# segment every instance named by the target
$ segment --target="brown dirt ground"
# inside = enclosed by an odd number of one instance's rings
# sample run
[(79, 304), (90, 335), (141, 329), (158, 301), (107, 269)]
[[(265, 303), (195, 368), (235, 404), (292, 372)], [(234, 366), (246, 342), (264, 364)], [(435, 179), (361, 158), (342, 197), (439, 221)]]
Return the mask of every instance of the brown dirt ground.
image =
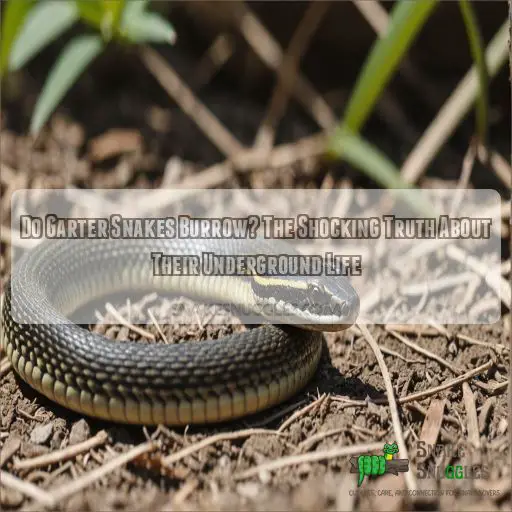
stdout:
[[(6, 458), (2, 469), (49, 491), (65, 486), (119, 454), (150, 438), (160, 442), (157, 454), (168, 455), (216, 433), (255, 427), (276, 430), (298, 410), (325, 394), (327, 398), (288, 425), (281, 436), (255, 434), (238, 440), (218, 442), (181, 459), (164, 472), (155, 455), (150, 470), (145, 461), (137, 461), (110, 473), (82, 491), (61, 502), (61, 508), (69, 510), (136, 510), (197, 509), (241, 510), (313, 509), (342, 510), (360, 509), (399, 510), (413, 507), (417, 509), (468, 510), (478, 505), (479, 510), (508, 510), (510, 506), (510, 455), (507, 380), (510, 359), (509, 351), (491, 348), (495, 344), (508, 345), (510, 318), (506, 317), (497, 325), (448, 327), (444, 335), (431, 328), (428, 334), (406, 334), (409, 339), (465, 372), (492, 360), (492, 366), (469, 381), (470, 400), (477, 408), (479, 449), (472, 446), (467, 404), (460, 384), (422, 400), (413, 401), (399, 407), (400, 419), (409, 452), (410, 462), (418, 477), (424, 468), (458, 462), (466, 466), (474, 464), (481, 468), (481, 478), (470, 480), (450, 480), (440, 477), (418, 480), (419, 489), (441, 491), (441, 495), (409, 498), (399, 493), (405, 486), (404, 478), (391, 475), (369, 482), (356, 494), (356, 475), (349, 473), (349, 457), (336, 457), (316, 462), (303, 462), (240, 480), (235, 476), (245, 470), (292, 454), (304, 454), (378, 441), (383, 443), (394, 441), (388, 405), (375, 403), (385, 395), (382, 375), (372, 352), (363, 337), (355, 331), (326, 335), (326, 350), (319, 369), (311, 383), (288, 403), (239, 422), (208, 428), (174, 429), (129, 427), (83, 418), (43, 398), (17, 378), (4, 362), (0, 384), (1, 444)], [(381, 346), (395, 352), (384, 356), (397, 397), (427, 390), (457, 376), (445, 365), (406, 346), (381, 327), (372, 327), (371, 331)], [(30, 470), (16, 470), (16, 463), (63, 448), (74, 442), (88, 439), (104, 429), (108, 435), (107, 442), (68, 461)], [(425, 424), (425, 416), (433, 399), (445, 401), (435, 452), (425, 460), (417, 444)], [(243, 326), (196, 325), (162, 326), (168, 342), (197, 338), (204, 340), (226, 334)], [(40, 506), (15, 491), (2, 487), (2, 506), (15, 509), (36, 509)], [(114, 339), (138, 338), (124, 326), (95, 326), (97, 330)], [(48, 142), (28, 159), (34, 168), (49, 155)], [(24, 147), (26, 140), (5, 131), (1, 144)], [(59, 175), (52, 165), (49, 170), (36, 173), (33, 181)], [(9, 252), (4, 243), (2, 278), (7, 278)], [(3, 152), (4, 163), (19, 169), (19, 159)], [(153, 311), (159, 312), (159, 299), (150, 296), (140, 308), (143, 312), (149, 299)], [(492, 346), (472, 344), (459, 339), (457, 334), (464, 334)], [(150, 322), (144, 327), (161, 339), (157, 328)], [(314, 441), (313, 436), (332, 431), (329, 436)], [(383, 489), (389, 489), (392, 496), (379, 496)], [(169, 304), (160, 300), (162, 315)], [(37, 432), (42, 425), (49, 425), (47, 432)]]
[[(440, 331), (422, 326), (405, 337), (436, 355), (438, 360), (413, 350), (380, 326), (369, 328), (381, 347), (392, 350), (384, 356), (396, 395), (401, 397), (434, 388), (458, 376), (444, 362), (452, 363), (463, 374), (486, 363), (491, 366), (469, 380), (465, 393), (461, 384), (398, 406), (412, 470), (424, 495), (407, 496), (403, 475), (388, 475), (368, 482), (357, 492), (356, 475), (349, 473), (349, 456), (330, 457), (317, 461), (301, 461), (274, 471), (263, 470), (254, 476), (238, 478), (243, 471), (291, 455), (307, 454), (376, 442), (394, 442), (389, 406), (378, 402), (385, 394), (383, 378), (372, 350), (357, 329), (325, 336), (325, 353), (313, 381), (289, 402), (249, 418), (216, 427), (180, 429), (130, 427), (83, 418), (40, 396), (16, 377), (0, 355), (0, 468), (50, 493), (62, 490), (118, 455), (151, 438), (159, 444), (151, 458), (139, 458), (113, 471), (58, 503), (62, 510), (407, 510), (508, 510), (512, 509), (508, 378), (511, 352), (493, 345), (510, 345), (510, 317), (505, 315), (497, 325), (448, 326)], [(103, 120), (91, 120), (80, 110), (85, 126), (59, 113), (34, 147), (28, 137), (15, 132), (13, 126), (24, 125), (35, 99), (34, 88), (26, 105), (15, 98), (3, 114), (1, 132), (1, 163), (9, 168), (2, 173), (0, 205), (4, 227), (9, 225), (10, 196), (16, 188), (77, 186), (98, 187), (150, 187), (160, 185), (162, 170), (172, 151), (169, 147), (169, 128), (175, 120), (167, 109), (147, 102), (137, 91), (96, 106)], [(282, 187), (316, 187), (323, 183), (329, 169), (312, 162), (276, 171), (259, 171), (235, 178), (225, 186)], [(114, 102), (125, 114), (119, 126), (146, 126), (122, 140), (129, 149), (104, 161), (94, 161), (102, 150), (90, 143), (93, 135), (103, 135)], [(27, 470), (17, 469), (18, 463), (87, 440), (104, 429), (108, 436), (107, 441), (67, 461)], [(253, 434), (237, 440), (223, 440), (183, 457), (164, 471), (159, 459), (215, 434), (259, 427), (274, 431), (290, 419), (281, 434)], [(244, 326), (165, 325), (164, 334), (170, 343), (184, 338), (208, 340)], [(420, 478), (425, 467), (444, 467), (451, 463), (478, 466), (480, 479), (448, 480), (441, 475)], [(39, 510), (43, 505), (2, 484), (0, 488), (0, 505), (7, 510)], [(0, 273), (2, 285), (8, 279), (10, 264), (9, 236), (1, 238)], [(417, 442), (433, 432), (438, 434), (436, 449), (425, 460)], [(113, 339), (137, 338), (124, 326), (97, 329)], [(347, 168), (341, 177), (333, 171), (330, 186), (346, 186)], [(444, 401), (444, 410), (436, 414), (429, 409), (436, 399)], [(179, 179), (196, 172), (194, 165), (183, 165)], [(425, 418), (441, 421), (439, 429), (429, 428)], [(462, 334), (485, 344), (480, 345), (457, 338)], [(292, 420), (294, 413), (315, 402), (314, 406)], [(153, 323), (143, 326), (162, 339)], [(81, 95), (91, 94), (87, 76)], [(476, 408), (476, 425), (469, 419)]]
[[(399, 510), (413, 506), (417, 509), (477, 510), (508, 510), (510, 506), (510, 479), (508, 421), (508, 399), (505, 387), (494, 388), (506, 379), (510, 353), (459, 341), (456, 334), (463, 334), (491, 344), (507, 344), (503, 322), (493, 326), (460, 327), (449, 329), (450, 335), (410, 336), (417, 344), (465, 371), (493, 359), (493, 367), (469, 381), (478, 416), (480, 448), (474, 449), (468, 439), (468, 412), (460, 384), (436, 394), (434, 398), (446, 400), (436, 451), (425, 461), (418, 443), (432, 398), (410, 402), (399, 408), (401, 425), (405, 435), (411, 464), (419, 477), (425, 466), (446, 465), (460, 460), (463, 465), (479, 465), (482, 478), (472, 480), (418, 479), (419, 489), (443, 491), (442, 496), (409, 499), (399, 494), (405, 484), (403, 478), (390, 475), (368, 483), (357, 497), (349, 494), (356, 489), (355, 475), (349, 473), (349, 457), (339, 457), (317, 462), (300, 462), (273, 472), (263, 471), (252, 477), (238, 481), (236, 475), (249, 468), (293, 454), (310, 453), (377, 441), (389, 442), (393, 440), (388, 406), (375, 403), (384, 393), (382, 376), (374, 356), (363, 338), (351, 332), (326, 335), (326, 348), (318, 372), (307, 388), (285, 404), (241, 421), (210, 428), (172, 429), (131, 427), (82, 418), (40, 396), (16, 377), (12, 370), (5, 372), (0, 383), (1, 432), (3, 448), (16, 447), (3, 469), (48, 490), (61, 488), (122, 452), (150, 438), (159, 441), (158, 455), (168, 455), (216, 433), (253, 428), (277, 429), (299, 409), (326, 393), (328, 397), (286, 427), (282, 436), (254, 434), (239, 440), (219, 442), (183, 458), (164, 471), (155, 456), (152, 468), (146, 460), (130, 464), (124, 469), (118, 469), (60, 504), (64, 510), (166, 510), (170, 509), (233, 510), (351, 510), (356, 502), (357, 509)], [(381, 346), (395, 351), (397, 355), (386, 355), (385, 360), (398, 397), (429, 389), (455, 377), (451, 371), (439, 363), (412, 350), (391, 336), (381, 326), (370, 329)], [(17, 462), (60, 449), (93, 436), (103, 429), (108, 433), (108, 442), (71, 460), (36, 469), (16, 470)], [(209, 339), (232, 331), (231, 326), (162, 326), (164, 335), (170, 343), (189, 338)], [(3, 488), (2, 506), (17, 509), (32, 508), (19, 492)], [(127, 339), (127, 327), (110, 325), (107, 335), (114, 339)], [(36, 440), (34, 430), (49, 424), (51, 431)], [(150, 322), (143, 327), (159, 337), (158, 329)], [(331, 435), (314, 441), (313, 436), (335, 430)], [(377, 496), (384, 489), (389, 489), (393, 496)], [(348, 404), (345, 399), (361, 401), (356, 405)]]

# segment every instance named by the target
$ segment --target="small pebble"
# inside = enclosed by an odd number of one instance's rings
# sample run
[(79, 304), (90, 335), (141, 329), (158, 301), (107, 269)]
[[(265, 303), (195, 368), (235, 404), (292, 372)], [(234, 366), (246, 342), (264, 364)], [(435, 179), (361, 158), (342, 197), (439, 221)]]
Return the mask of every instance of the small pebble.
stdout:
[(49, 424), (40, 425), (36, 426), (31, 433), (30, 437), (30, 441), (35, 444), (46, 444), (52, 435), (53, 431), (53, 423), (47, 423)]
[(50, 448), (54, 450), (59, 449), (61, 448), (65, 438), (65, 433), (61, 430), (56, 430), (53, 435), (50, 444)]
[(15, 434), (10, 434), (6, 440), (1, 450), (0, 455), (0, 468), (17, 452), (21, 445), (21, 441), (20, 437)]
[(20, 449), (20, 454), (25, 458), (31, 458), (46, 454), (50, 452), (49, 447), (28, 442), (23, 442)]
[(69, 445), (72, 445), (80, 443), (86, 440), (90, 437), (90, 427), (85, 419), (82, 419), (73, 424), (70, 432), (69, 441)]
[(0, 493), (0, 504), (5, 507), (13, 508), (21, 505), (24, 499), (23, 494), (16, 490), (11, 488), (3, 487)]
[(506, 419), (505, 418), (501, 418), (498, 425), (497, 430), (497, 431), (499, 435), (503, 435), (506, 431), (508, 427), (508, 423)]

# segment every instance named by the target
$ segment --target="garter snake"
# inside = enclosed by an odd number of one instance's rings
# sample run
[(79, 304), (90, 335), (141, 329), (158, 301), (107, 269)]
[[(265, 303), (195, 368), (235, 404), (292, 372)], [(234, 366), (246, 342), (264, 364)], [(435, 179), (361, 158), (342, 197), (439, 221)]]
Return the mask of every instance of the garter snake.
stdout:
[[(253, 413), (285, 400), (305, 385), (314, 373), (320, 358), (322, 343), (321, 330), (343, 330), (355, 321), (359, 308), (358, 296), (345, 277), (285, 277), (277, 278), (249, 275), (236, 278), (223, 276), (156, 277), (152, 271), (150, 253), (157, 252), (176, 255), (206, 252), (233, 254), (269, 251), (268, 242), (257, 240), (249, 247), (246, 240), (136, 240), (63, 240), (43, 242), (23, 256), (14, 269), (6, 287), (2, 315), (3, 332), (2, 345), (15, 370), (27, 383), (50, 399), (70, 409), (87, 415), (125, 423), (178, 425), (221, 422)], [(217, 340), (202, 343), (164, 344), (144, 344), (131, 341), (116, 343), (68, 320), (69, 313), (92, 299), (114, 292), (144, 289), (161, 290), (190, 296), (195, 299), (213, 299), (227, 302), (259, 312), (262, 305), (272, 305), (274, 310), (294, 316), (296, 325), (275, 325), (271, 323)], [(331, 307), (327, 313), (319, 305), (327, 301)]]

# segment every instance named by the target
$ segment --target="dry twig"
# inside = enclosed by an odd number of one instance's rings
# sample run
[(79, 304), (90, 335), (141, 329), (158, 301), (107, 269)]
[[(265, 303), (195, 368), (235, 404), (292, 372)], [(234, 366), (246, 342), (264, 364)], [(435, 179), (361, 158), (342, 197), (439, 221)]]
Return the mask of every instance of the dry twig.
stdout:
[(338, 428), (329, 430), (324, 432), (320, 432), (308, 438), (299, 444), (296, 449), (296, 454), (307, 450), (312, 446), (322, 440), (328, 437), (343, 433), (347, 430), (347, 427)]
[(323, 403), (327, 396), (325, 393), (324, 393), (313, 402), (309, 404), (303, 408), (297, 411), (289, 418), (279, 427), (278, 432), (283, 432), (285, 429), (299, 418), (303, 416), (313, 409), (318, 408)]
[(439, 400), (432, 400), (431, 404), (426, 412), (425, 418), (421, 430), (420, 439), (428, 445), (435, 445), (439, 436), (444, 415), (445, 399)]
[(457, 334), (456, 337), (471, 344), (482, 346), (492, 349), (499, 352), (505, 350), (510, 352), (510, 347), (502, 344), (496, 343), (491, 343), (482, 341), (463, 334)]
[(407, 338), (392, 330), (387, 331), (397, 339), (412, 349), (426, 356), (427, 357), (436, 361), (443, 366), (451, 370), (454, 374), (459, 375), (463, 372), (461, 370), (450, 363), (441, 357), (424, 348), (409, 340)]
[(314, 452), (298, 455), (293, 455), (280, 458), (246, 470), (234, 475), (234, 480), (239, 480), (251, 477), (266, 471), (273, 471), (287, 466), (330, 459), (340, 457), (371, 452), (382, 448), (382, 442), (350, 446), (324, 451)]
[(142, 47), (140, 54), (142, 61), (148, 69), (160, 83), (167, 92), (180, 107), (196, 124), (203, 132), (210, 141), (226, 156), (231, 157), (242, 150), (243, 146), (221, 123), (215, 115), (194, 95), (192, 91), (162, 57), (154, 50), (149, 47)]
[[(478, 89), (478, 80), (476, 66), (473, 66), (461, 81), (440, 110), (404, 163), (401, 170), (402, 179), (410, 183), (415, 183), (423, 173), (434, 157), (472, 105)], [(487, 65), (492, 75), (508, 50), (508, 24), (504, 23), (487, 48), (485, 56)]]
[[(491, 360), (476, 368), (475, 368), (460, 376), (449, 381), (443, 383), (430, 389), (410, 394), (396, 399), (399, 404), (404, 404), (418, 400), (422, 400), (439, 392), (450, 388), (469, 380), (474, 377), (484, 372), (493, 366), (494, 362)], [(367, 407), (370, 402), (377, 404), (388, 404), (388, 398), (383, 398), (368, 400), (358, 400), (348, 399), (344, 397), (331, 396), (331, 401), (340, 402), (349, 406), (356, 406)]]
[(149, 339), (153, 341), (157, 338), (150, 332), (127, 321), (116, 309), (111, 303), (107, 303), (105, 307), (108, 313), (110, 313), (115, 319), (117, 321), (121, 324), (127, 327), (134, 332), (145, 338)]
[(467, 415), (467, 423), (468, 439), (472, 446), (477, 450), (479, 450), (481, 446), (479, 434), (478, 420), (474, 395), (468, 383), (464, 382), (462, 386), (463, 390), (463, 397)]
[(7, 472), (0, 470), (0, 481), (2, 485), (13, 489), (37, 501), (42, 505), (54, 508), (57, 502), (52, 495), (46, 491), (29, 482), (23, 480)]
[(283, 436), (284, 434), (274, 431), (262, 429), (248, 429), (236, 432), (221, 433), (207, 437), (168, 456), (162, 460), (163, 465), (168, 466), (178, 461), (187, 456), (215, 443), (223, 441), (239, 439), (252, 436), (253, 435), (279, 435)]
[[(278, 43), (269, 32), (265, 28), (247, 5), (243, 2), (238, 2), (234, 11), (238, 25), (243, 36), (251, 47), (267, 66), (278, 73), (283, 61), (283, 52)], [(297, 74), (293, 92), (296, 98), (312, 116), (321, 128), (325, 130), (331, 129), (336, 123), (336, 117), (327, 103), (307, 79), (300, 74)]]
[(14, 464), (14, 468), (17, 470), (24, 470), (47, 466), (70, 459), (84, 452), (94, 448), (106, 442), (108, 438), (108, 435), (106, 431), (102, 430), (93, 437), (78, 444), (69, 446), (61, 450), (56, 451), (36, 457), (19, 461)]
[(511, 310), (512, 293), (510, 283), (500, 275), (501, 276), (495, 276), (485, 264), (464, 252), (461, 248), (451, 245), (447, 249), (447, 255), (451, 258), (460, 263), (463, 263), (485, 280), (488, 285), (492, 288), (506, 306)]
[[(378, 345), (366, 326), (360, 323), (359, 328), (374, 353), (380, 368), (385, 386), (391, 417), (394, 434), (400, 452), (404, 458), (408, 458), (408, 453), (406, 444), (404, 439), (395, 396), (388, 369), (385, 362), (381, 351)], [(406, 473), (405, 478), (409, 490), (415, 490), (417, 486), (416, 480), (412, 473)]]
[(105, 463), (101, 466), (89, 472), (84, 474), (70, 483), (65, 483), (55, 489), (51, 489), (49, 492), (55, 503), (59, 503), (62, 500), (89, 486), (96, 481), (118, 468), (125, 465), (132, 460), (144, 454), (152, 451), (156, 449), (158, 444), (154, 442), (147, 442), (134, 447), (125, 453), (121, 454)]
[(263, 120), (256, 135), (254, 146), (268, 152), (273, 145), (275, 130), (286, 108), (290, 94), (297, 76), (299, 63), (313, 35), (329, 7), (329, 2), (311, 2), (298, 27), (293, 35), (287, 50), (277, 71), (278, 81), (273, 93)]

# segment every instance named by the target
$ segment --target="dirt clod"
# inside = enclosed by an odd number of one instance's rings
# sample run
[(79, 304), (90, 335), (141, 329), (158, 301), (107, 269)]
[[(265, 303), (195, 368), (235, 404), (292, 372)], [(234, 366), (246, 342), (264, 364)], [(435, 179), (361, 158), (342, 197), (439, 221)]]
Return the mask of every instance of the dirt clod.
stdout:
[(72, 445), (80, 443), (84, 441), (90, 437), (90, 429), (89, 425), (85, 419), (80, 419), (78, 422), (74, 423), (71, 429), (69, 437), (69, 444)]
[(52, 435), (54, 428), (53, 422), (48, 424), (40, 425), (36, 426), (32, 431), (30, 435), (30, 441), (35, 444), (42, 445), (48, 442)]

